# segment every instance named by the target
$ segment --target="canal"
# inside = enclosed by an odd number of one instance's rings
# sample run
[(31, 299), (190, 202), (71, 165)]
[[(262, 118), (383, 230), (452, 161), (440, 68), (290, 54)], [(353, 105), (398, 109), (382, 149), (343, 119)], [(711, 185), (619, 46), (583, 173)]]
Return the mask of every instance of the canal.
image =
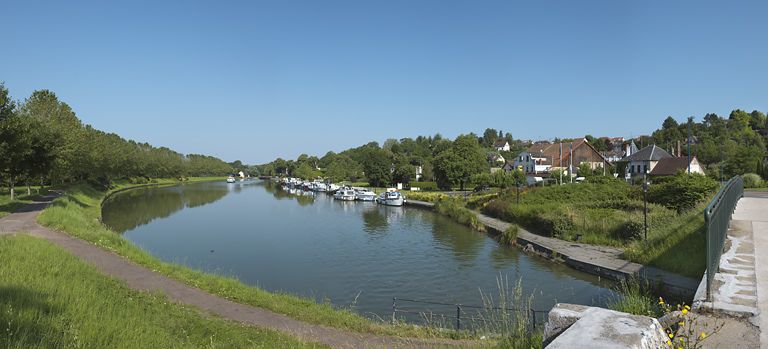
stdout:
[[(393, 297), (472, 305), (482, 305), (481, 291), (498, 299), (497, 281), (503, 276), (513, 287), (520, 279), (525, 296), (533, 295), (533, 309), (548, 310), (556, 301), (601, 306), (610, 297), (612, 284), (597, 277), (568, 268), (499, 244), (493, 239), (427, 210), (408, 207), (387, 207), (371, 203), (334, 201), (331, 196), (321, 193), (290, 193), (269, 182), (247, 181), (235, 183), (198, 183), (169, 187), (136, 189), (114, 195), (103, 206), (103, 223), (163, 261), (183, 264), (192, 268), (237, 278), (245, 283), (273, 291), (283, 291), (353, 309), (366, 316), (388, 319), (391, 315)], [(414, 303), (411, 310), (451, 311)]]

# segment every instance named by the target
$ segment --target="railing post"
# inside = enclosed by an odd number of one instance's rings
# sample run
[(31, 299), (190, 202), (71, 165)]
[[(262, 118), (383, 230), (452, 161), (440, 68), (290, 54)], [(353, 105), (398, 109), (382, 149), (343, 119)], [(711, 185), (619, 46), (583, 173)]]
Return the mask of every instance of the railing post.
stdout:
[(530, 309), (532, 316), (532, 321), (533, 329), (535, 332), (536, 326), (536, 313), (534, 309)]
[(456, 328), (457, 331), (461, 330), (461, 305), (459, 304), (456, 305), (457, 309)]

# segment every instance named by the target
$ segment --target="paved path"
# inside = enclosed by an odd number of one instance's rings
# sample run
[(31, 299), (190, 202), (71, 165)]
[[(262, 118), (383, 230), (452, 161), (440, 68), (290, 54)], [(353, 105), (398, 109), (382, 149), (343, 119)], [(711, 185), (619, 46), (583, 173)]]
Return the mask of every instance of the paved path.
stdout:
[(40, 211), (48, 205), (55, 196), (49, 196), (12, 214), (0, 219), (0, 235), (24, 233), (43, 238), (64, 248), (73, 254), (94, 265), (105, 274), (125, 281), (130, 288), (143, 291), (160, 291), (173, 301), (189, 306), (193, 306), (227, 319), (283, 332), (306, 341), (322, 343), (335, 348), (430, 348), (469, 346), (473, 342), (455, 341), (444, 339), (414, 339), (358, 333), (303, 322), (264, 309), (237, 303), (215, 296), (142, 267), (114, 253), (102, 249), (85, 241), (66, 234), (48, 229), (36, 223), (36, 218)]
[[(518, 238), (518, 244), (526, 248), (551, 257), (554, 252), (572, 268), (616, 280), (622, 280), (628, 276), (641, 277), (648, 280), (652, 283), (662, 283), (667, 291), (688, 298), (692, 298), (699, 284), (699, 280), (683, 276), (656, 268), (635, 263), (622, 259), (623, 249), (619, 248), (578, 243), (543, 236), (532, 233), (519, 227)], [(476, 212), (479, 222), (492, 229), (501, 232), (505, 231), (513, 224)], [(408, 200), (406, 204), (426, 208), (433, 208), (434, 204), (420, 201)]]
[(756, 283), (756, 287), (757, 325), (761, 328), (760, 339), (760, 348), (768, 349), (768, 193), (746, 192), (744, 197), (739, 200), (735, 211), (732, 217), (732, 225), (737, 224), (747, 224), (751, 230), (754, 247), (754, 267)]

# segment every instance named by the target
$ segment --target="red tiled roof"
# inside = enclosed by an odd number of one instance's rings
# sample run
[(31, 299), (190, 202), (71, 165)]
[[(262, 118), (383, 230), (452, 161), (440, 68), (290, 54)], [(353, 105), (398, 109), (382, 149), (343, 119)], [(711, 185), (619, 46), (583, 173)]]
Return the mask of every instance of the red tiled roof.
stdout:
[[(669, 157), (660, 159), (653, 169), (649, 174), (652, 175), (674, 175), (678, 172), (687, 170), (688, 166), (688, 157)], [(695, 156), (691, 158), (691, 163), (697, 162), (696, 158)]]

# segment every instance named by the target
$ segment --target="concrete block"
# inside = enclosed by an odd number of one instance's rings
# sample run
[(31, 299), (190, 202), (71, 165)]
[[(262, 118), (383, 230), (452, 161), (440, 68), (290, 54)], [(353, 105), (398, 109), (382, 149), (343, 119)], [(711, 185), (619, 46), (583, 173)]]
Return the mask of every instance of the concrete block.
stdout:
[[(611, 348), (623, 348), (642, 349), (661, 348), (666, 347), (667, 337), (658, 321), (650, 317), (633, 315), (601, 308), (577, 306), (566, 304), (557, 304), (550, 313), (552, 324), (548, 322), (545, 328), (545, 342), (550, 341), (545, 348), (549, 349), (582, 348), (606, 349)], [(551, 336), (573, 319), (577, 319), (552, 339)]]

